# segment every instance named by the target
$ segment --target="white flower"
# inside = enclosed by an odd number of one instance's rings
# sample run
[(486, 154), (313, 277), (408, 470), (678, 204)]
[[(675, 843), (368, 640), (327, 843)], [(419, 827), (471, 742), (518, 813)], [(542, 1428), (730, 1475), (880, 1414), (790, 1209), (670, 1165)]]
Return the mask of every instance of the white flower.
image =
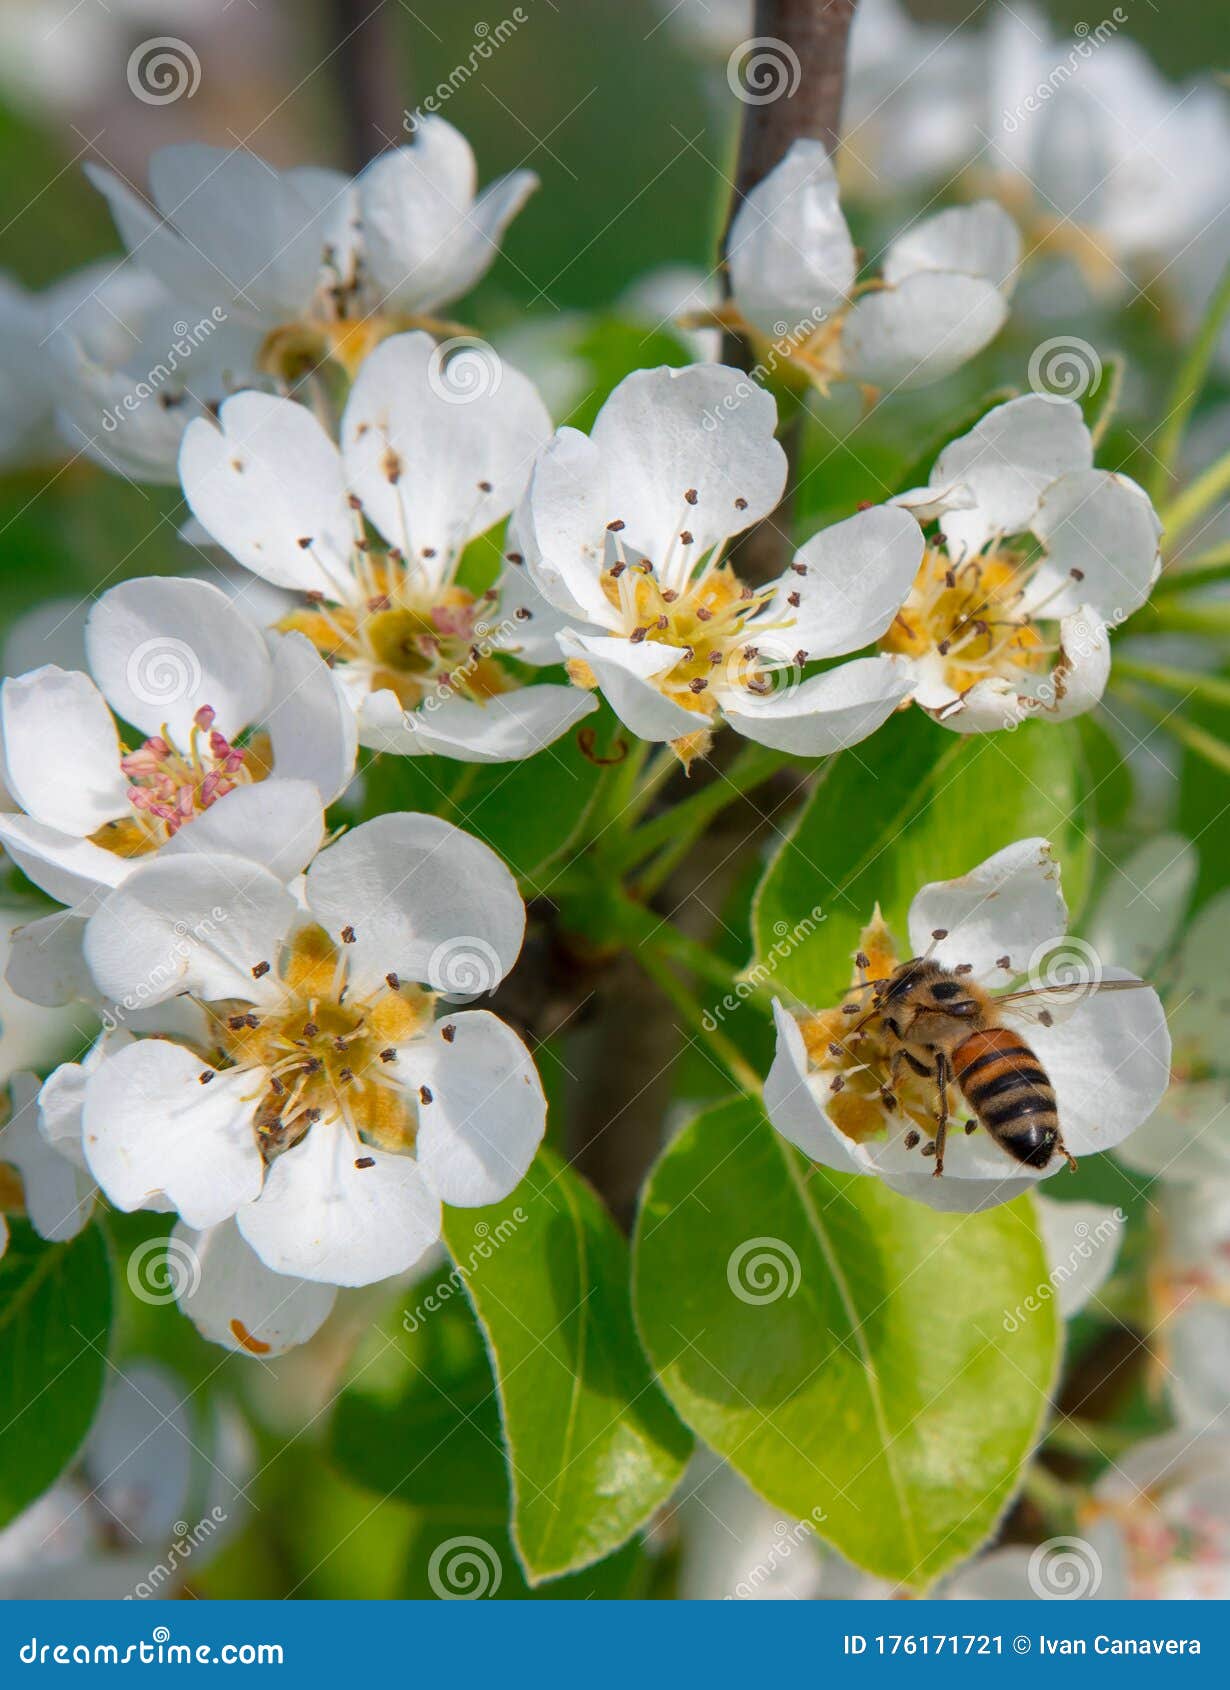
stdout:
[(238, 1353), (260, 1358), (272, 1358), (306, 1342), (317, 1332), (333, 1309), (337, 1292), (333, 1285), (272, 1272), (248, 1243), (232, 1217), (200, 1233), (178, 1221), (173, 1233), (170, 1259), (191, 1264), (191, 1270), (178, 1274), (176, 1287), (178, 1304), (207, 1340)]
[(143, 1360), (112, 1371), (100, 1411), (77, 1465), (0, 1533), (0, 1597), (113, 1600), (171, 1598), (220, 1551), (240, 1527), (248, 1506), (242, 1490), (255, 1460), (250, 1439), (234, 1411), (223, 1405), (199, 1425), (189, 1410), (191, 1394), (166, 1370)]
[[(223, 849), (252, 855), (289, 880), (308, 861), (323, 835), (322, 807), (344, 790), (353, 770), (355, 739), (352, 715), (327, 667), (302, 637), (265, 638), (217, 589), (201, 581), (153, 578), (130, 580), (104, 594), (90, 614), (86, 639), (91, 675), (50, 665), (5, 681), (0, 699), (6, 786), (21, 810), (0, 816), (0, 841), (23, 871), (54, 898), (76, 906), (117, 883), (151, 852)], [(49, 968), (63, 968), (67, 929), (59, 915), (34, 925)], [(131, 723), (149, 737), (133, 748), (122, 744), (116, 718)]]
[(1165, 1183), (1154, 1196), (1151, 1216), (1153, 1251), (1148, 1284), (1155, 1323), (1149, 1339), (1157, 1366), (1156, 1377), (1169, 1399), (1180, 1424), (1200, 1430), (1223, 1422), (1230, 1400), (1230, 1181), (1224, 1177), (1197, 1183)]
[(1004, 324), (1021, 251), (1016, 225), (993, 201), (942, 210), (897, 237), (886, 249), (877, 281), (857, 286), (858, 259), (840, 204), (835, 170), (822, 143), (797, 139), (784, 158), (744, 199), (732, 223), (727, 251), (734, 307), (743, 320), (772, 346), (771, 356), (799, 369), (822, 389), (841, 379), (881, 388), (918, 386), (949, 374), (984, 347)]
[(79, 1155), (75, 1158), (39, 1118), (40, 1080), (30, 1072), (13, 1075), (0, 1099), (0, 1255), (7, 1247), (9, 1233), (3, 1213), (24, 1215), (40, 1238), (61, 1243), (77, 1235), (92, 1217), (95, 1189)]
[(417, 755), (435, 752), (466, 761), (503, 763), (529, 755), (558, 738), (594, 706), (562, 685), (520, 685), (505, 657), (536, 665), (558, 661), (554, 620), (514, 555), (494, 589), (478, 594), (458, 583), (458, 569), (465, 546), (507, 515), (521, 495), (536, 450), (549, 435), (550, 422), (535, 389), (517, 370), (492, 364), (485, 387), (471, 395), (453, 391), (429, 335), (393, 336), (368, 357), (354, 384), (342, 419), (340, 451), (309, 412), (290, 401), (247, 392), (223, 404), (218, 425), (195, 421), (185, 434), (180, 466), (184, 492), (196, 517), (216, 542), (263, 579), (304, 594), (308, 602), (279, 625), (302, 631), (331, 664), (358, 711), (360, 740), (376, 749)]
[[(910, 673), (912, 698), (943, 725), (965, 733), (1013, 726), (1032, 715), (1056, 721), (1085, 712), (1100, 700), (1110, 669), (1109, 633), (1144, 602), (1160, 568), (1158, 518), (1142, 489), (1124, 475), (1092, 468), (1093, 441), (1074, 401), (1030, 395), (991, 409), (967, 434), (950, 443), (936, 459), (928, 487), (903, 494), (895, 502), (913, 511), (921, 523), (939, 522), (913, 586), (886, 628), (880, 648), (901, 657)], [(870, 573), (858, 585), (870, 597), (881, 585)]]
[[(862, 938), (853, 990), (842, 1007), (793, 1015), (776, 1005), (777, 1053), (765, 1087), (765, 1105), (774, 1126), (813, 1160), (838, 1170), (877, 1175), (894, 1189), (941, 1210), (972, 1211), (1010, 1200), (1065, 1166), (1064, 1150), (1076, 1158), (1114, 1148), (1149, 1117), (1166, 1085), (1171, 1045), (1159, 998), (1151, 989), (1057, 993), (998, 1006), (994, 1015), (1035, 1057), (1057, 1098), (1059, 1141), (1046, 1139), (1046, 1161), (1021, 1162), (982, 1130), (960, 1130), (976, 1116), (955, 1082), (949, 1088), (950, 1127), (942, 1178), (924, 1157), (934, 1154), (938, 1088), (934, 1074), (917, 1075), (907, 1063), (892, 1071), (898, 1045), (882, 1022), (882, 995), (860, 990), (865, 981), (887, 978), (898, 965), (894, 941), (877, 914)], [(1067, 911), (1048, 842), (1034, 838), (1006, 847), (963, 877), (922, 887), (909, 911), (910, 957), (925, 955), (960, 976), (975, 999), (995, 986), (1009, 986), (1054, 948), (1066, 928)], [(915, 1060), (932, 1061), (930, 1045), (906, 1043)], [(1123, 971), (1107, 969), (1102, 982), (1132, 978)]]
[(1113, 294), (1168, 269), (1223, 212), (1225, 176), (1230, 159), (1230, 115), (1223, 92), (1207, 79), (1179, 89), (1161, 77), (1141, 47), (1120, 33), (1068, 43), (1055, 43), (1044, 18), (1029, 6), (997, 10), (987, 31), (985, 85), (988, 109), (982, 127), (991, 142), (977, 170), (1025, 226), (1033, 250), (1073, 259), (1095, 293)]
[(475, 157), (463, 136), (442, 118), (430, 116), (418, 121), (414, 143), (383, 152), (355, 179), (319, 166), (277, 171), (244, 148), (224, 149), (195, 144), (170, 146), (154, 154), (150, 167), (151, 208), (109, 171), (89, 165), (86, 173), (107, 199), (120, 234), (133, 256), (160, 280), (188, 317), (216, 306), (230, 321), (252, 325), (264, 335), (255, 369), (295, 380), (305, 364), (332, 357), (353, 374), (368, 351), (388, 334), (409, 327), (468, 292), (488, 270), (506, 227), (538, 182), (530, 171), (516, 171), (477, 193)]
[(1145, 1440), (1114, 1460), (1077, 1516), (1079, 1537), (1062, 1538), (1034, 1548), (1001, 1548), (977, 1559), (948, 1585), (944, 1594), (955, 1599), (1041, 1599), (1049, 1596), (1107, 1600), (1225, 1600), (1230, 1593), (1230, 1440), (1222, 1430), (1198, 1434), (1182, 1429)]
[[(600, 411), (590, 436), (563, 427), (539, 458), (517, 523), (534, 578), (561, 615), (577, 624), (559, 635), (574, 681), (601, 688), (622, 720), (643, 739), (674, 742), (686, 761), (722, 718), (754, 741), (813, 756), (836, 750), (870, 734), (908, 694), (908, 675), (892, 658), (876, 657), (804, 680), (801, 667), (811, 658), (856, 648), (879, 635), (914, 578), (922, 553), (920, 532), (890, 505), (872, 508), (818, 535), (778, 581), (758, 590), (742, 584), (722, 554), (729, 539), (773, 511), (785, 483), (786, 459), (774, 435), (776, 412), (773, 397), (734, 369), (706, 365), (636, 372), (620, 383)], [(853, 602), (850, 586), (872, 578), (884, 606)]]
[(1226, 1008), (1225, 968), (1230, 940), (1230, 892), (1219, 892), (1201, 906), (1184, 931), (1184, 917), (1198, 871), (1196, 852), (1176, 835), (1161, 835), (1138, 850), (1110, 877), (1091, 916), (1090, 937), (1102, 958), (1158, 973), (1174, 1044), (1170, 1086), (1149, 1121), (1118, 1154), (1121, 1159), (1138, 1172), (1188, 1188), (1230, 1182), (1230, 1066), (1225, 1053)]
[[(497, 1202), (518, 1184), (542, 1135), (546, 1103), (530, 1056), (513, 1031), (484, 1009), (436, 1013), (438, 996), (468, 999), (495, 988), (521, 948), (525, 911), (509, 873), (490, 849), (440, 819), (392, 813), (362, 824), (315, 858), (299, 902), (268, 870), (233, 856), (166, 858), (140, 869), (105, 899), (86, 931), (86, 956), (101, 989), (116, 1000), (141, 987), (150, 1003), (187, 992), (208, 1016), (209, 1032), (197, 1045), (163, 1038), (139, 1039), (103, 1062), (85, 1085), (84, 1146), (89, 1168), (115, 1205), (132, 1210), (163, 1194), (188, 1226), (201, 1233), (234, 1217), (240, 1234), (272, 1272), (329, 1284), (363, 1285), (405, 1270), (440, 1236), (440, 1202), (473, 1206)], [(206, 1296), (262, 1297), (245, 1279), (240, 1290), (208, 1292)]]

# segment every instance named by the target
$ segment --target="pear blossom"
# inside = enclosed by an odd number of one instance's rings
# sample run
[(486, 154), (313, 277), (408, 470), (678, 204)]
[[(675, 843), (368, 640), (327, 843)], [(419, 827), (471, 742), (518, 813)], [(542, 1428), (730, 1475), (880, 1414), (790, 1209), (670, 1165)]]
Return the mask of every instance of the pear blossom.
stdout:
[(919, 386), (946, 376), (982, 349), (1002, 328), (1021, 255), (1020, 237), (1010, 217), (992, 200), (942, 210), (905, 231), (887, 246), (877, 279), (859, 285), (857, 252), (840, 206), (837, 174), (822, 142), (796, 139), (781, 162), (745, 196), (733, 221), (727, 245), (733, 312), (719, 313), (732, 327), (745, 327), (772, 346), (775, 355), (825, 391), (833, 382), (850, 381), (875, 388)]
[(108, 169), (87, 164), (86, 174), (107, 200), (121, 238), (135, 259), (160, 280), (189, 320), (216, 306), (229, 321), (250, 325), (261, 335), (248, 381), (261, 373), (289, 382), (328, 359), (353, 375), (369, 351), (387, 335), (419, 325), (442, 327), (430, 315), (465, 294), (482, 278), (497, 254), (504, 230), (538, 183), (532, 171), (516, 171), (478, 192), (474, 154), (463, 136), (440, 117), (417, 120), (413, 143), (383, 152), (353, 180), (335, 170), (312, 166), (278, 171), (243, 147), (227, 149), (196, 144), (168, 146), (152, 155), (149, 174), (152, 208)]
[[(776, 408), (771, 395), (724, 365), (638, 371), (623, 380), (606, 401), (589, 436), (562, 427), (536, 464), (518, 525), (532, 577), (568, 625), (558, 638), (576, 684), (601, 689), (625, 724), (643, 739), (671, 742), (685, 761), (699, 752), (722, 719), (756, 742), (816, 756), (852, 744), (874, 730), (908, 695), (909, 672), (892, 657), (876, 656), (803, 680), (808, 659), (860, 647), (882, 632), (919, 568), (923, 550), (918, 529), (894, 506), (873, 507), (817, 535), (778, 580), (758, 589), (742, 583), (723, 553), (730, 539), (772, 512), (783, 490), (787, 460), (775, 436)], [(860, 582), (873, 577), (884, 605), (854, 602)]]
[[(328, 669), (301, 635), (268, 639), (214, 587), (201, 581), (149, 577), (123, 583), (101, 596), (88, 618), (86, 641), (90, 674), (49, 665), (4, 681), (0, 701), (6, 786), (19, 809), (0, 816), (0, 841), (18, 866), (54, 899), (85, 908), (153, 853), (221, 849), (250, 854), (289, 880), (306, 864), (323, 836), (323, 808), (345, 788), (353, 771), (356, 743), (352, 714)], [(32, 924), (19, 939), (43, 952), (52, 973), (70, 966), (71, 926), (59, 914)], [(117, 717), (147, 736), (132, 747), (122, 742)], [(34, 991), (38, 1002), (63, 1001)]]
[(36, 1075), (21, 1071), (10, 1078), (0, 1100), (0, 1256), (6, 1250), (10, 1235), (5, 1215), (25, 1217), (38, 1235), (51, 1242), (63, 1242), (77, 1235), (91, 1219), (96, 1190), (81, 1161), (75, 1161), (43, 1126), (39, 1110), (40, 1081)]
[[(1102, 696), (1110, 670), (1109, 631), (1143, 604), (1160, 570), (1159, 521), (1146, 494), (1127, 476), (1094, 468), (1092, 437), (1074, 400), (1029, 395), (995, 407), (938, 455), (927, 487), (901, 494), (896, 501), (927, 526), (936, 523), (917, 577), (879, 642), (882, 650), (898, 655), (911, 673), (910, 696), (936, 720), (960, 733), (1014, 726), (1031, 715), (1058, 721), (1092, 709)], [(870, 573), (859, 585), (870, 598), (880, 585)]]
[(1230, 1438), (1220, 1429), (1197, 1434), (1181, 1429), (1144, 1440), (1119, 1457), (1099, 1480), (1078, 1515), (1079, 1536), (1054, 1539), (1035, 1548), (1005, 1547), (978, 1558), (948, 1585), (945, 1594), (955, 1599), (1224, 1600), (1230, 1592)]
[(1224, 1047), (1228, 995), (1225, 988), (1225, 961), (1230, 940), (1230, 892), (1217, 893), (1184, 922), (1199, 866), (1195, 849), (1178, 835), (1159, 835), (1130, 856), (1109, 878), (1091, 914), (1090, 936), (1100, 957), (1156, 972), (1168, 1013), (1174, 1046), (1170, 1084), (1151, 1119), (1117, 1154), (1132, 1169), (1181, 1188), (1230, 1183), (1230, 1071)]
[[(476, 1207), (500, 1200), (520, 1181), (542, 1136), (546, 1104), (532, 1060), (519, 1038), (491, 1012), (450, 1006), (494, 988), (516, 958), (524, 932), (524, 908), (511, 876), (493, 852), (452, 825), (429, 816), (394, 813), (361, 824), (314, 858), (298, 898), (265, 868), (235, 856), (164, 857), (139, 869), (103, 900), (86, 930), (85, 955), (101, 990), (118, 999), (143, 982), (153, 1004), (187, 993), (208, 1020), (201, 1039), (138, 1038), (102, 1062), (85, 1083), (83, 1134), (85, 1161), (110, 1201), (128, 1211), (164, 1197), (196, 1234), (230, 1222), (271, 1273), (331, 1285), (364, 1285), (408, 1269), (440, 1236), (442, 1202)], [(230, 1297), (228, 1327), (247, 1349), (249, 1308), (271, 1306), (225, 1240), (204, 1245), (223, 1284), (200, 1294), (207, 1301)], [(317, 1313), (296, 1305), (294, 1322)]]
[(356, 710), (360, 741), (371, 748), (410, 755), (436, 753), (475, 763), (525, 758), (558, 738), (595, 706), (562, 684), (522, 684), (508, 658), (539, 667), (559, 661), (554, 619), (513, 552), (494, 588), (476, 593), (458, 580), (463, 550), (511, 511), (524, 489), (535, 451), (550, 435), (549, 417), (531, 383), (513, 368), (492, 363), (474, 392), (453, 391), (430, 336), (417, 332), (388, 339), (365, 360), (342, 417), (340, 450), (308, 411), (288, 400), (247, 392), (224, 403), (217, 424), (195, 421), (185, 433), (180, 465), (184, 493), (197, 519), (213, 539), (256, 575), (299, 594), (301, 606), (278, 623), (307, 637), (330, 664)]
[(138, 1360), (111, 1372), (99, 1414), (75, 1466), (0, 1532), (0, 1597), (7, 1599), (145, 1600), (176, 1596), (186, 1580), (196, 1577), (241, 1527), (249, 1506), (243, 1491), (255, 1461), (250, 1437), (235, 1412), (225, 1403), (203, 1417), (190, 1410), (191, 1395), (172, 1373), (150, 1361)]
[[(1041, 997), (1001, 1005), (1000, 1018), (1034, 1054), (1056, 1094), (1063, 1146), (1073, 1159), (1114, 1148), (1149, 1117), (1167, 1086), (1171, 1044), (1160, 1000), (1151, 988), (1119, 992), (1055, 990), (1041, 966), (1065, 935), (1067, 912), (1049, 843), (1036, 837), (1006, 847), (960, 878), (927, 884), (913, 897), (908, 916), (908, 951), (903, 957), (878, 911), (862, 935), (851, 992), (840, 1006), (792, 1012), (776, 1003), (777, 1051), (764, 1090), (766, 1110), (774, 1127), (815, 1161), (835, 1169), (880, 1177), (891, 1188), (940, 1210), (968, 1212), (995, 1206), (1032, 1189), (1065, 1166), (1065, 1155), (1053, 1153), (1042, 1167), (1019, 1162), (980, 1128), (958, 1130), (975, 1117), (954, 1084), (950, 1089), (950, 1130), (942, 1178), (928, 1164), (937, 1118), (936, 1080), (907, 1069), (892, 1073), (895, 1044), (881, 1024), (864, 984), (887, 977), (903, 961), (926, 954), (992, 994), (1026, 977), (1031, 988), (1043, 981)], [(1099, 983), (1133, 979), (1126, 971), (1107, 968)]]

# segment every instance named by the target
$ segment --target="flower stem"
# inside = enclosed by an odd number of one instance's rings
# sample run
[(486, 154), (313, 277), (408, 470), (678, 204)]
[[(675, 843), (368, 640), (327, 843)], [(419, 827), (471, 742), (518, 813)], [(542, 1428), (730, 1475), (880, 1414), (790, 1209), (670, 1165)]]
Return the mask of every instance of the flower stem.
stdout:
[(759, 1097), (761, 1090), (761, 1080), (727, 1037), (716, 1028), (711, 1028), (699, 1002), (678, 979), (669, 966), (649, 948), (639, 952), (640, 965), (680, 1013), (687, 1027), (706, 1044), (738, 1087), (750, 1096)]
[(1217, 460), (1159, 512), (1168, 549), (1173, 550), (1176, 543), (1209, 506), (1230, 488), (1230, 452)]
[(1210, 302), (1199, 330), (1180, 367), (1165, 407), (1166, 421), (1161, 433), (1152, 471), (1148, 481), (1148, 490), (1156, 502), (1167, 490), (1191, 413), (1204, 385), (1223, 322), (1230, 309), (1230, 266), (1228, 266)]
[(741, 750), (727, 771), (716, 771), (711, 781), (667, 812), (646, 822), (632, 832), (611, 860), (624, 873), (665, 846), (680, 856), (723, 810), (792, 761), (789, 755), (749, 743)]

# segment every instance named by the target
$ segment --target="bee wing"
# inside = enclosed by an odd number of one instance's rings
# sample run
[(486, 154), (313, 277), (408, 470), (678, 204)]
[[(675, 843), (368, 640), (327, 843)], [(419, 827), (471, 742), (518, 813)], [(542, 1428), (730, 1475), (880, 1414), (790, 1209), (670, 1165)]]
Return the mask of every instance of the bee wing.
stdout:
[(1092, 993), (1144, 988), (1149, 983), (1138, 979), (1085, 980), (1016, 990), (994, 995), (994, 1004), (1011, 1008), (1015, 1017), (1045, 1025), (1063, 1019)]

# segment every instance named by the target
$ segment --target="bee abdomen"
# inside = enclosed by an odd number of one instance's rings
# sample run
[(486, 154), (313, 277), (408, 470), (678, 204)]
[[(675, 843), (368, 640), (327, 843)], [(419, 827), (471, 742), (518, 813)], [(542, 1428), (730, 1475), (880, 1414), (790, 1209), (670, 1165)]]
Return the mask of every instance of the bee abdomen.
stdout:
[(1016, 1159), (1031, 1166), (1045, 1167), (1060, 1136), (1055, 1091), (1032, 1049), (1012, 1030), (996, 1026), (972, 1034), (957, 1047), (952, 1056), (954, 1075), (969, 1105), (992, 1137)]

